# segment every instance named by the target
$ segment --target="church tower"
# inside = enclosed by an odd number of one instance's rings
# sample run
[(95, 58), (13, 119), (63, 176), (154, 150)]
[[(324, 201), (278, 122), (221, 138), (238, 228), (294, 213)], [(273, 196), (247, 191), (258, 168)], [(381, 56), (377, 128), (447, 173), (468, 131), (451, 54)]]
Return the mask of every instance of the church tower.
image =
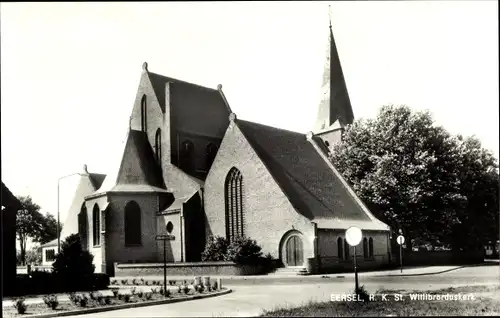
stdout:
[(321, 90), (321, 98), (316, 121), (313, 131), (316, 135), (324, 140), (326, 145), (330, 146), (342, 140), (342, 134), (346, 126), (353, 123), (354, 116), (348, 93), (337, 49), (332, 31), (331, 18), (330, 16), (328, 43)]

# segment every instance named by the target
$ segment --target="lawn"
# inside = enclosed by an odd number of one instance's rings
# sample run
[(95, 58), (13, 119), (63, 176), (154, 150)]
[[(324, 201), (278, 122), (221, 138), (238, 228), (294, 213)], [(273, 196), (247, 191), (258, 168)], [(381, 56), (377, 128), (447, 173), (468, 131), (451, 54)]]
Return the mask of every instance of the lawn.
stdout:
[[(82, 310), (99, 307), (108, 307), (118, 305), (134, 303), (139, 303), (155, 301), (166, 299), (186, 298), (190, 296), (204, 294), (211, 294), (215, 292), (214, 290), (209, 291), (205, 290), (201, 292), (195, 291), (191, 285), (189, 290), (185, 290), (172, 292), (166, 297), (160, 293), (161, 288), (157, 287), (148, 292), (134, 291), (123, 292), (121, 289), (119, 293), (110, 291), (104, 294), (98, 292), (88, 293), (77, 293), (69, 297), (75, 301), (69, 300), (59, 300), (56, 309), (50, 308), (48, 304), (43, 303), (31, 304), (26, 304), (26, 310), (24, 314), (19, 314), (16, 308), (12, 305), (3, 307), (3, 317), (9, 318), (20, 317), (25, 317), (33, 315), (48, 314), (55, 314), (59, 312), (66, 311)], [(87, 300), (80, 301), (83, 297)]]
[[(262, 316), (269, 317), (277, 317), (306, 316), (323, 317), (370, 316), (374, 317), (381, 316), (439, 316), (443, 315), (466, 316), (500, 315), (500, 286), (468, 286), (431, 291), (387, 290), (378, 290), (374, 295), (374, 300), (368, 302), (344, 301), (335, 301), (319, 303), (309, 303), (301, 307), (293, 308), (280, 308), (270, 311), (265, 311)], [(447, 295), (462, 295), (467, 299), (457, 300), (438, 300), (410, 299), (411, 294), (427, 295), (426, 298)], [(387, 295), (384, 301), (381, 295)]]

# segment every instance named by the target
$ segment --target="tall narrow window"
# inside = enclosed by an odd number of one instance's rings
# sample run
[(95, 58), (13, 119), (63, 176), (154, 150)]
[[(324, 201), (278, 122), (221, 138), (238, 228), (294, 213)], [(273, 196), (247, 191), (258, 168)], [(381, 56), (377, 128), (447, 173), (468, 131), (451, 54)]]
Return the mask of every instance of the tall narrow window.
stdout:
[(147, 105), (146, 95), (143, 95), (141, 101), (141, 130), (145, 132), (147, 131), (147, 120), (146, 103)]
[(239, 236), (244, 237), (244, 221), (243, 196), (243, 177), (239, 170), (233, 167), (229, 172), (226, 178), (225, 185), (226, 221), (226, 236), (229, 241), (235, 240), (233, 239)]
[(181, 169), (189, 171), (193, 170), (194, 166), (194, 146), (192, 142), (188, 140), (187, 140), (182, 143), (181, 147), (180, 156), (180, 163)]
[(85, 203), (85, 201), (82, 205), (80, 212), (78, 216), (79, 229), (79, 233), (82, 246), (84, 249), (88, 249), (87, 248), (88, 241), (87, 243), (88, 235), (88, 222), (87, 211)]
[(211, 143), (210, 142), (207, 146), (206, 151), (206, 169), (208, 170), (212, 164), (214, 160), (217, 153), (217, 147), (215, 144)]
[(350, 256), (350, 247), (348, 243), (347, 244), (347, 240), (344, 240), (344, 246), (345, 256), (345, 260), (349, 260)]
[(369, 240), (369, 257), (372, 258), (374, 257), (373, 252), (373, 238), (370, 237)]
[(125, 238), (125, 246), (134, 246), (141, 245), (141, 211), (139, 205), (134, 201), (130, 201), (125, 207), (125, 220), (124, 224)]
[(363, 239), (363, 254), (365, 259), (369, 258), (368, 243), (368, 241), (366, 237), (364, 238)]
[(96, 246), (100, 245), (100, 211), (99, 206), (95, 203), (93, 210), (92, 216), (93, 224), (93, 245)]
[(156, 160), (161, 167), (161, 130), (159, 127), (156, 132), (155, 139), (155, 152)]
[(343, 258), (344, 260), (344, 255), (343, 248), (344, 244), (342, 239), (340, 236), (337, 240), (338, 256), (338, 258), (342, 260)]

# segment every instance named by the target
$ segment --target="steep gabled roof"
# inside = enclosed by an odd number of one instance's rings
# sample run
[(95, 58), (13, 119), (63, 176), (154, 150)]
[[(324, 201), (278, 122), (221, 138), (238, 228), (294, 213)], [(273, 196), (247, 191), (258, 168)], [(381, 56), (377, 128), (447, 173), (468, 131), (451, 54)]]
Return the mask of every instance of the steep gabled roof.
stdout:
[(106, 176), (105, 174), (91, 173), (90, 172), (89, 177), (90, 179), (92, 184), (95, 189), (99, 189), (104, 181)]
[(155, 159), (154, 153), (149, 143), (146, 132), (134, 130), (130, 130), (129, 137), (127, 141), (125, 149), (117, 179), (117, 185), (131, 185), (129, 184), (140, 185), (148, 185), (154, 187), (164, 188), (164, 185), (161, 171), (159, 165)]
[(120, 161), (113, 167), (114, 171), (111, 171), (104, 179), (98, 190), (88, 197), (92, 197), (109, 192), (167, 192), (163, 179), (160, 167), (156, 161), (153, 150), (150, 145), (145, 132), (130, 129), (127, 135), (126, 141), (124, 145), (123, 152), (121, 152)]
[[(299, 213), (311, 220), (320, 219), (332, 219), (366, 221), (370, 223), (371, 219), (347, 189), (340, 178), (332, 169), (311, 142), (302, 134), (242, 120), (235, 120), (237, 125), (292, 204)], [(318, 141), (317, 144), (321, 151), (327, 151), (322, 142)]]
[(220, 86), (217, 90), (188, 82), (169, 77), (148, 71), (148, 75), (159, 103), (163, 111), (165, 111), (165, 88), (167, 83), (171, 83), (190, 90), (192, 91), (203, 92), (207, 93), (224, 102), (224, 107), (226, 107), (228, 111), (228, 114), (231, 113), (231, 110), (225, 99)]

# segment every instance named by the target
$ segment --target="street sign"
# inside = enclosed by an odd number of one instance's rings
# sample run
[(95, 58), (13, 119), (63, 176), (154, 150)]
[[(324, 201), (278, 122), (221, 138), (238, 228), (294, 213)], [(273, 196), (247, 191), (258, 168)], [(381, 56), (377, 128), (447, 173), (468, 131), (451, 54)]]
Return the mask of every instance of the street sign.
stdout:
[(399, 245), (403, 245), (405, 241), (405, 240), (404, 236), (400, 235), (397, 237), (397, 242)]
[(362, 234), (361, 230), (357, 227), (351, 227), (346, 230), (346, 237), (347, 243), (351, 246), (356, 246), (360, 243), (362, 238)]
[(175, 236), (173, 235), (156, 235), (155, 239), (158, 240), (175, 240)]

